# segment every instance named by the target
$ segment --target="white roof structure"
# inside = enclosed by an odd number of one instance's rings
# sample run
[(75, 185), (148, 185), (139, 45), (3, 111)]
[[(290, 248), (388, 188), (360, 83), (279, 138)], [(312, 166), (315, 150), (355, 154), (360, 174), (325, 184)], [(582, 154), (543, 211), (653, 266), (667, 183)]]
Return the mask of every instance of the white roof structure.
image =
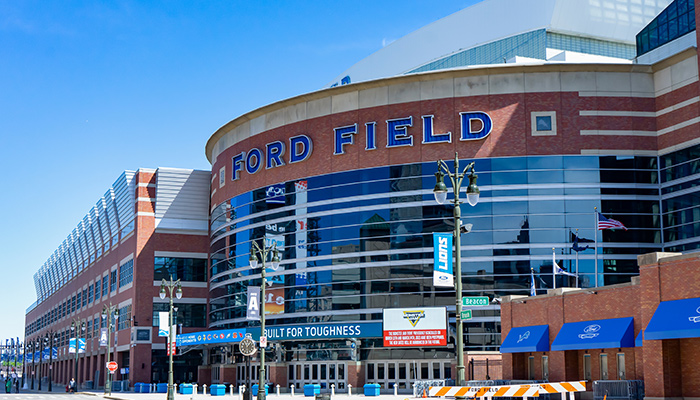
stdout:
[(575, 38), (585, 38), (631, 46), (635, 45), (635, 35), (669, 4), (672, 0), (485, 0), (479, 3), (450, 15), (415, 31), (397, 40), (357, 63), (339, 75), (326, 86), (371, 80), (404, 74), (428, 63), (461, 51), (477, 47), (510, 37), (542, 29)]

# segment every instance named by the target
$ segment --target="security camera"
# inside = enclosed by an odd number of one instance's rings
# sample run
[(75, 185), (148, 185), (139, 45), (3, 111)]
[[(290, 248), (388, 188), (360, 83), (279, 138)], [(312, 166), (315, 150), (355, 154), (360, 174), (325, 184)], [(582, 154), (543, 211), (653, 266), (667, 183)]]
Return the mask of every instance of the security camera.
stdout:
[(460, 220), (460, 232), (463, 234), (469, 233), (471, 231), (473, 224), (468, 224), (462, 225)]
[(494, 299), (493, 297), (492, 303), (497, 304), (501, 304), (502, 301), (500, 297), (495, 297)]

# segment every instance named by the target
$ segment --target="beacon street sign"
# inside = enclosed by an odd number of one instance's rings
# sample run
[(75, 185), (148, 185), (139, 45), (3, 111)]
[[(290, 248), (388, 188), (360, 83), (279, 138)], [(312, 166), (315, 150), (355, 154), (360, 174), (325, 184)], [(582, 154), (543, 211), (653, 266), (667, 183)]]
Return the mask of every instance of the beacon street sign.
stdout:
[(478, 296), (476, 297), (463, 297), (462, 300), (462, 305), (465, 306), (485, 306), (489, 305), (489, 297), (485, 296)]

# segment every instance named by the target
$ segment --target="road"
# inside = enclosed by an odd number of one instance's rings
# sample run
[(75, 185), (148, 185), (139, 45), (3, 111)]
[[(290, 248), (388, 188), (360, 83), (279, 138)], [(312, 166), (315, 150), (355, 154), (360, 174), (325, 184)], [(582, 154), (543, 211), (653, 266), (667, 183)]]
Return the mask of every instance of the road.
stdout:
[(11, 393), (13, 394), (0, 393), (0, 400), (39, 400), (60, 399), (69, 400), (67, 399), (76, 400), (95, 400), (97, 399), (95, 395), (83, 394), (56, 393), (24, 393), (20, 392), (19, 394)]

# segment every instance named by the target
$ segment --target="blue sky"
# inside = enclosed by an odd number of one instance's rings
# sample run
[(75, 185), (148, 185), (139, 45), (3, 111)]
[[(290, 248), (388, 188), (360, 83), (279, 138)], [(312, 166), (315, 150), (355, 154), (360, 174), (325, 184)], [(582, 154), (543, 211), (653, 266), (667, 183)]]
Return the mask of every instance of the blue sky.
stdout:
[(0, 342), (9, 337), (23, 337), (25, 310), (37, 299), (32, 276), (125, 169), (168, 167), (210, 169), (203, 147), (212, 133), (231, 119), (266, 104), (321, 88), (342, 71), (392, 41), (472, 4), (477, 0), (331, 1), (76, 1), (0, 0), (0, 165), (2, 169), (0, 205), (1, 297), (4, 303), (0, 328)]

